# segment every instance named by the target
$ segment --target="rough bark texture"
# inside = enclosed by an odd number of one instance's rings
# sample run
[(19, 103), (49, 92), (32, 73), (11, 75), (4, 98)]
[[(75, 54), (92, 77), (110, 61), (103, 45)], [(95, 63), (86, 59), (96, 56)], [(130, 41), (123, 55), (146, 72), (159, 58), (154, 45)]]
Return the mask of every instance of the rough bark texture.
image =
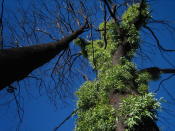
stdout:
[[(151, 119), (146, 119), (141, 122), (143, 123), (139, 123), (139, 125), (134, 127), (133, 130), (134, 131), (159, 131), (159, 129), (155, 122)], [(125, 49), (121, 44), (115, 53), (114, 52), (113, 59), (113, 64), (115, 65), (120, 64), (120, 57), (125, 56), (126, 51), (126, 47)], [(127, 97), (127, 94), (117, 94), (113, 93), (112, 95), (111, 93), (110, 100), (111, 104), (117, 109), (119, 107), (119, 103), (120, 103), (122, 98), (125, 97)], [(116, 131), (125, 131), (126, 128), (123, 123), (119, 121), (117, 124), (117, 126)], [(163, 70), (159, 70), (159, 72), (162, 71), (167, 72), (167, 73), (173, 70), (169, 69), (161, 69)], [(150, 68), (150, 74), (152, 70), (153, 72), (154, 70), (155, 69), (151, 70), (153, 68)], [(133, 94), (133, 93), (135, 94), (136, 92), (132, 92), (128, 94)], [(173, 71), (174, 73), (174, 70)]]
[[(139, 123), (139, 125), (134, 127), (133, 130), (134, 131), (159, 131), (159, 129), (154, 121), (150, 119), (148, 119), (150, 120), (146, 119), (141, 122), (143, 123)], [(116, 65), (120, 64), (120, 58), (126, 55), (127, 51), (127, 49), (125, 44), (122, 45), (121, 44), (115, 53), (114, 52), (113, 59), (113, 64)], [(122, 97), (127, 97), (127, 95), (125, 94), (114, 94), (116, 93), (112, 94), (110, 100), (112, 105), (117, 109), (119, 105), (119, 104), (121, 101)], [(119, 121), (117, 124), (117, 126), (116, 131), (125, 131), (126, 127), (124, 126), (122, 122)], [(133, 93), (135, 94), (136, 92), (132, 92), (129, 94), (133, 94)], [(115, 97), (115, 101), (114, 99)]]
[[(120, 59), (122, 57), (127, 57), (127, 54), (131, 47), (129, 46), (130, 44), (126, 42), (127, 37), (121, 34), (118, 36), (122, 36), (123, 42), (120, 43), (119, 46), (115, 52), (114, 52), (112, 60), (113, 65), (117, 65), (121, 64)], [(159, 131), (159, 129), (155, 122), (153, 120), (149, 119), (146, 119), (142, 121), (143, 122), (138, 124), (140, 125), (133, 127), (133, 131)], [(137, 92), (132, 91), (129, 93), (125, 94), (121, 94), (115, 93), (111, 94), (110, 99), (111, 104), (117, 109), (118, 109), (120, 103), (122, 98), (128, 96), (128, 94), (133, 94), (138, 95)], [(133, 23), (135, 26), (138, 31), (143, 25), (145, 20), (145, 18), (143, 18), (141, 14), (140, 14), (139, 18)], [(126, 127), (125, 126), (119, 118), (119, 123), (118, 121), (116, 131), (125, 131)], [(143, 4), (142, 2), (141, 4), (140, 8), (140, 12), (141, 12)], [(169, 70), (160, 70), (165, 72), (166, 71), (168, 72)], [(161, 71), (156, 68), (156, 72), (159, 71), (159, 72)], [(151, 71), (155, 69), (150, 68), (152, 69), (147, 69)], [(124, 32), (122, 30), (118, 32), (120, 33)], [(134, 85), (132, 81), (130, 83)]]
[(87, 27), (86, 26), (83, 26), (78, 30), (74, 32), (70, 35), (58, 41), (45, 44), (42, 44), (25, 47), (18, 48), (6, 49), (0, 51), (0, 90), (11, 84), (15, 81), (18, 81), (23, 79), (30, 73), (37, 68), (48, 62), (58, 54), (69, 46), (69, 43), (76, 38), (81, 34), (82, 34)]

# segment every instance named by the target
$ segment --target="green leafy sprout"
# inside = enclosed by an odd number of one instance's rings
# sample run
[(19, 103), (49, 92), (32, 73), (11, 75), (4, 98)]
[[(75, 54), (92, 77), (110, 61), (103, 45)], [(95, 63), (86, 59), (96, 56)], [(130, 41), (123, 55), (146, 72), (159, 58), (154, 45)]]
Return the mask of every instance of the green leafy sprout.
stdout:
[[(89, 60), (93, 68), (94, 68), (99, 72), (96, 80), (92, 81), (88, 81), (84, 83), (81, 87), (76, 93), (77, 97), (78, 97), (77, 106), (79, 109), (77, 114), (78, 116), (75, 131), (115, 131), (118, 121), (122, 119), (122, 123), (128, 128), (125, 130), (131, 130), (137, 125), (144, 119), (146, 118), (154, 120), (156, 119), (156, 111), (160, 106), (159, 101), (154, 98), (154, 95), (148, 92), (148, 83), (152, 77), (146, 72), (138, 73), (135, 65), (131, 61), (136, 51), (139, 46), (140, 37), (139, 33), (139, 29), (135, 26), (134, 22), (138, 21), (138, 17), (142, 16), (141, 24), (146, 24), (150, 17), (148, 7), (145, 2), (144, 8), (142, 8), (140, 13), (140, 4), (134, 4), (129, 7), (125, 12), (122, 17), (122, 21), (119, 25), (114, 23), (114, 21), (109, 21), (106, 23), (107, 48), (104, 48), (104, 33), (105, 32), (101, 31), (101, 39), (93, 41), (93, 48), (91, 44), (87, 44), (83, 45), (83, 41), (79, 39), (75, 40), (76, 44), (81, 47), (81, 49), (87, 52), (86, 56)], [(115, 65), (112, 64), (112, 60), (113, 54), (119, 46), (123, 41), (123, 37), (127, 37), (126, 41), (130, 48), (128, 52), (127, 57), (121, 58), (121, 64)], [(127, 94), (120, 98), (119, 106), (116, 109), (112, 104), (111, 106), (110, 97), (112, 93), (121, 94)], [(117, 28), (124, 31), (123, 35), (117, 33)], [(100, 30), (104, 30), (104, 22), (99, 25)]]

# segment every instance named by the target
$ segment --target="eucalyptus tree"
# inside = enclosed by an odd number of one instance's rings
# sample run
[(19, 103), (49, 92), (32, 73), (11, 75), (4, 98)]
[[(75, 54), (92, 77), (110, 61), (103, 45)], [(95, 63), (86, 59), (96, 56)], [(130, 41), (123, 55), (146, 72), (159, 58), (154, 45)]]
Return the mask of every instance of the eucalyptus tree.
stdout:
[[(157, 119), (157, 111), (160, 107), (160, 100), (155, 99), (154, 94), (149, 92), (148, 83), (151, 80), (155, 80), (159, 79), (161, 74), (174, 74), (175, 69), (161, 69), (158, 67), (151, 67), (139, 70), (137, 69), (137, 65), (132, 62), (133, 58), (137, 51), (141, 46), (141, 34), (138, 32), (143, 28), (150, 32), (155, 39), (159, 48), (164, 51), (168, 51), (173, 52), (174, 50), (164, 49), (160, 44), (158, 39), (151, 28), (149, 27), (149, 23), (152, 19), (149, 4), (146, 0), (137, 1), (130, 4), (128, 1), (127, 6), (121, 16), (122, 17), (117, 16), (118, 12), (116, 11), (117, 5), (114, 1), (103, 0), (104, 21), (99, 25), (99, 29), (101, 36), (99, 39), (93, 41), (93, 48), (90, 43), (84, 45), (81, 52), (85, 53), (84, 57), (89, 60), (93, 67), (97, 72), (97, 78), (92, 81), (86, 81), (77, 92), (78, 99), (77, 103), (78, 109), (77, 114), (78, 116), (76, 128), (77, 131), (87, 130), (97, 131), (95, 130), (106, 131), (122, 131), (126, 130), (133, 131), (158, 131), (159, 129), (155, 122)], [(76, 43), (82, 47), (84, 41), (77, 39)], [(112, 19), (107, 19), (107, 11), (108, 11)]]
[[(149, 24), (152, 23), (160, 23), (170, 26), (162, 21), (158, 21), (151, 17), (150, 4), (147, 0), (123, 0), (125, 1), (109, 0), (90, 1), (84, 0), (73, 1), (71, 0), (54, 0), (48, 4), (41, 0), (39, 5), (35, 0), (31, 5), (30, 9), (20, 8), (18, 12), (12, 15), (15, 21), (13, 24), (8, 21), (4, 25), (4, 35), (6, 32), (10, 39), (6, 40), (3, 34), (3, 49), (0, 50), (0, 90), (7, 88), (8, 93), (15, 93), (19, 91), (20, 86), (17, 88), (14, 82), (21, 83), (26, 77), (36, 79), (36, 81), (41, 80), (42, 85), (47, 78), (54, 84), (50, 84), (52, 90), (59, 96), (61, 89), (65, 92), (66, 84), (78, 81), (79, 77), (83, 77), (85, 82), (76, 93), (78, 97), (77, 108), (71, 115), (76, 113), (78, 116), (75, 129), (78, 131), (99, 130), (113, 131), (114, 130), (120, 131), (127, 130), (151, 130), (155, 131), (159, 130), (156, 124), (157, 117), (156, 113), (160, 106), (159, 100), (155, 99), (154, 94), (149, 92), (148, 82), (152, 80), (158, 80), (161, 74), (175, 74), (174, 68), (162, 68), (153, 66), (139, 70), (133, 60), (138, 51), (142, 46), (142, 33), (140, 33), (144, 28), (155, 40), (156, 45), (159, 50), (165, 52), (174, 52), (174, 49), (166, 49), (161, 45), (159, 40)], [(47, 63), (57, 55), (59, 56), (54, 62), (54, 66), (49, 66), (49, 77), (41, 75), (42, 79), (40, 77), (32, 75), (33, 71)], [(95, 80), (89, 79), (86, 69), (90, 69), (87, 63), (90, 64), (92, 69), (96, 76)], [(76, 72), (78, 79), (71, 79), (69, 72)], [(63, 88), (58, 87), (63, 83)], [(70, 44), (73, 41), (75, 45)], [(46, 43), (44, 44), (35, 44), (37, 43)], [(14, 46), (10, 48), (7, 46)]]

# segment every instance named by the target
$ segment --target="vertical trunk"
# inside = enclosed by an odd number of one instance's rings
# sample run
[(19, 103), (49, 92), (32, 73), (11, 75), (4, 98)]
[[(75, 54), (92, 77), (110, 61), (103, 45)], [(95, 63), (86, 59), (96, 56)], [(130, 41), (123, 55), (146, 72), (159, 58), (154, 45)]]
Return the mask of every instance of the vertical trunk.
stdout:
[[(128, 58), (127, 57), (127, 55), (130, 50), (132, 47), (128, 46), (131, 44), (125, 40), (127, 40), (127, 36), (124, 36), (123, 39), (123, 43), (120, 43), (118, 48), (117, 49), (114, 53), (112, 57), (112, 63), (113, 65), (117, 65), (121, 64), (120, 59), (122, 57)], [(140, 124), (133, 127), (133, 131), (159, 131), (159, 129), (156, 124), (153, 120), (149, 118), (144, 118)], [(125, 94), (116, 93), (112, 93), (110, 97), (110, 102), (116, 110), (119, 108), (119, 103), (121, 102), (121, 98), (128, 97), (128, 95), (132, 94), (136, 95), (140, 95), (138, 93), (133, 90), (129, 93)], [(141, 28), (145, 21), (145, 18), (140, 14), (137, 20), (133, 23), (137, 30), (139, 30)], [(125, 131), (126, 129), (125, 125), (119, 119), (119, 123), (118, 121), (116, 131)], [(141, 2), (140, 9), (140, 13), (143, 7), (142, 3)], [(130, 82), (130, 84), (134, 85), (133, 81)], [(118, 31), (121, 32), (123, 31)], [(118, 35), (121, 36), (123, 35)], [(123, 118), (118, 118), (121, 119)]]
[[(104, 130), (109, 131), (122, 131), (126, 130), (135, 131), (157, 131), (159, 130), (155, 122), (155, 116), (156, 110), (159, 106), (159, 103), (154, 99), (152, 94), (148, 92), (148, 87), (147, 83), (150, 79), (149, 74), (144, 72), (139, 74), (131, 60), (136, 50), (139, 46), (139, 30), (147, 21), (150, 16), (148, 11), (146, 2), (143, 0), (140, 4), (138, 3), (131, 5), (125, 12), (122, 17), (122, 21), (116, 24), (116, 21), (110, 21), (107, 24), (108, 29), (105, 34), (108, 39), (108, 45), (105, 49), (100, 45), (105, 45), (103, 32), (101, 32), (102, 40), (95, 40), (93, 49), (87, 46), (88, 56), (90, 62), (95, 64), (95, 69), (99, 71), (98, 75), (96, 80), (87, 82), (77, 91), (77, 95), (79, 99), (77, 103), (79, 109), (78, 113), (78, 117), (76, 130), (79, 131), (85, 130), (86, 131), (90, 130), (94, 131), (98, 130), (100, 131)], [(105, 25), (103, 22), (99, 27), (102, 31)]]
[[(134, 126), (133, 131), (159, 131), (159, 129), (156, 124), (154, 120), (150, 119), (147, 118), (142, 120), (142, 123), (138, 124), (140, 125)], [(113, 65), (119, 65), (120, 63), (120, 59), (121, 57), (125, 57), (126, 53), (127, 55), (127, 49), (126, 51), (127, 47), (127, 44), (121, 44), (113, 55)], [(112, 93), (110, 97), (110, 102), (116, 110), (119, 108), (119, 103), (121, 102), (121, 98), (126, 97), (129, 95), (129, 94), (122, 94), (116, 93)], [(117, 124), (117, 126), (116, 131), (125, 131), (125, 127), (123, 123), (119, 121)], [(130, 92), (131, 95), (132, 94), (138, 95), (137, 92), (133, 91)], [(132, 81), (131, 80), (130, 84), (134, 85)]]

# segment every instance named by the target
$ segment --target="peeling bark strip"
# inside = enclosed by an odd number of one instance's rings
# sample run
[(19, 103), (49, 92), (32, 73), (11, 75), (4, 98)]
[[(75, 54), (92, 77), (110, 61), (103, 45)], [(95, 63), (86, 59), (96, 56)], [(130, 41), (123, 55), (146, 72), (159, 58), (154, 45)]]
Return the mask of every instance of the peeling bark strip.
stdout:
[(23, 79), (30, 73), (37, 68), (43, 65), (48, 62), (58, 54), (62, 51), (66, 49), (69, 45), (69, 43), (83, 33), (86, 28), (87, 30), (87, 24), (86, 24), (83, 26), (78, 30), (77, 30), (70, 35), (58, 41), (45, 44), (36, 45), (25, 47), (8, 49), (0, 50), (0, 90), (11, 84), (16, 81), (22, 80)]

